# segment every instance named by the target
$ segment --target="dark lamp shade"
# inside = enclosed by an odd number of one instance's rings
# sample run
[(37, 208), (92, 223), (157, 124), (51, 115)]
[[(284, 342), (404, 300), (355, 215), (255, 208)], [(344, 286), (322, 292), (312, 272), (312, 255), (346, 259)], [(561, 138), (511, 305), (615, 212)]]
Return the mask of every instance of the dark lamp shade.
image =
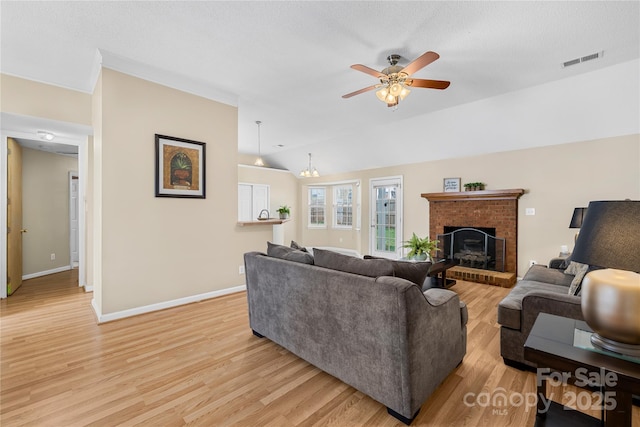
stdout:
[(624, 200), (626, 201), (598, 201), (590, 202), (588, 208), (588, 215), (584, 216), (584, 220), (571, 258), (574, 261), (593, 266), (640, 272), (640, 201)]
[(569, 227), (570, 228), (581, 228), (583, 221), (585, 215), (587, 211), (587, 207), (578, 207), (580, 208), (575, 208), (573, 213)]

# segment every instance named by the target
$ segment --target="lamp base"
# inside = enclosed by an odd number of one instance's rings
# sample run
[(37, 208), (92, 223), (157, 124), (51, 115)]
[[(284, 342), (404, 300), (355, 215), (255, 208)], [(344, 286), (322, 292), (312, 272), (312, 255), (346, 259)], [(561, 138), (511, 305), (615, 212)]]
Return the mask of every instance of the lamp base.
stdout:
[(595, 333), (590, 338), (591, 342), (595, 347), (606, 350), (622, 354), (623, 355), (634, 357), (640, 357), (640, 345), (622, 343), (609, 339), (605, 338)]

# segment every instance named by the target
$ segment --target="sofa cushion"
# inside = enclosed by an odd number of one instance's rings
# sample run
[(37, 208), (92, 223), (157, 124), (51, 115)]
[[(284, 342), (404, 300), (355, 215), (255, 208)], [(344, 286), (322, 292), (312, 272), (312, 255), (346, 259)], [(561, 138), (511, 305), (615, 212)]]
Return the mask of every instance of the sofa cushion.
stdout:
[(529, 280), (564, 286), (569, 286), (574, 277), (575, 276), (566, 274), (561, 270), (549, 268), (538, 264), (531, 266), (525, 275), (522, 280), (525, 281)]
[(282, 245), (274, 244), (270, 242), (267, 242), (267, 255), (273, 257), (301, 263), (313, 265), (314, 263), (314, 258), (311, 254)]
[(390, 260), (384, 259), (366, 259), (358, 258), (323, 249), (313, 248), (314, 259), (315, 265), (331, 269), (370, 277), (389, 276), (393, 276), (393, 266)]
[(533, 291), (545, 291), (562, 294), (567, 294), (568, 290), (567, 286), (522, 279), (498, 305), (498, 323), (503, 326), (514, 329), (520, 330), (521, 326), (521, 320), (522, 300), (527, 294)]
[[(408, 261), (390, 260), (393, 267), (393, 275), (410, 281), (416, 284), (422, 288), (426, 278), (432, 265), (430, 262), (414, 262)], [(385, 259), (387, 258), (376, 257), (369, 255), (365, 255), (363, 259)]]
[(298, 244), (298, 243), (293, 240), (291, 240), (290, 247), (294, 249), (303, 251), (304, 252), (308, 252), (307, 248)]

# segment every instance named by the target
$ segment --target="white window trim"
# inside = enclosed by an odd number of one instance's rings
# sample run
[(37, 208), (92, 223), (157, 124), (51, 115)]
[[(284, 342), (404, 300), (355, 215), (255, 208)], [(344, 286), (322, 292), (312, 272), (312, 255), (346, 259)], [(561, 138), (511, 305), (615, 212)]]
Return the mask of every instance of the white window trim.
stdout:
[[(312, 229), (327, 229), (327, 185), (311, 185), (307, 187), (307, 228)], [(325, 218), (324, 224), (311, 224), (311, 202), (310, 193), (312, 189), (323, 189), (325, 192), (324, 203), (323, 208), (324, 206), (324, 220)]]
[[(356, 212), (356, 207), (354, 203), (354, 198), (355, 194), (354, 183), (349, 183), (345, 184), (337, 184), (332, 186), (332, 228), (344, 230), (350, 230), (354, 228), (354, 216)], [(337, 224), (337, 198), (336, 196), (339, 189), (346, 188), (350, 189), (352, 193), (351, 202), (352, 221), (351, 225), (342, 225)]]

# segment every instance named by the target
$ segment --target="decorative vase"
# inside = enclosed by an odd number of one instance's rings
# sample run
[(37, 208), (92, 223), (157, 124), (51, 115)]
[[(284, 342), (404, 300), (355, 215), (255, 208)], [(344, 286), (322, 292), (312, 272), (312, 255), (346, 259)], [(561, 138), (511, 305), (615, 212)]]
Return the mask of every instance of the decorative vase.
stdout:
[(426, 261), (429, 256), (430, 255), (426, 253), (422, 253), (420, 254), (414, 255), (413, 259), (417, 261)]
[(279, 213), (279, 217), (281, 220), (285, 220), (289, 218), (289, 214), (287, 213)]

